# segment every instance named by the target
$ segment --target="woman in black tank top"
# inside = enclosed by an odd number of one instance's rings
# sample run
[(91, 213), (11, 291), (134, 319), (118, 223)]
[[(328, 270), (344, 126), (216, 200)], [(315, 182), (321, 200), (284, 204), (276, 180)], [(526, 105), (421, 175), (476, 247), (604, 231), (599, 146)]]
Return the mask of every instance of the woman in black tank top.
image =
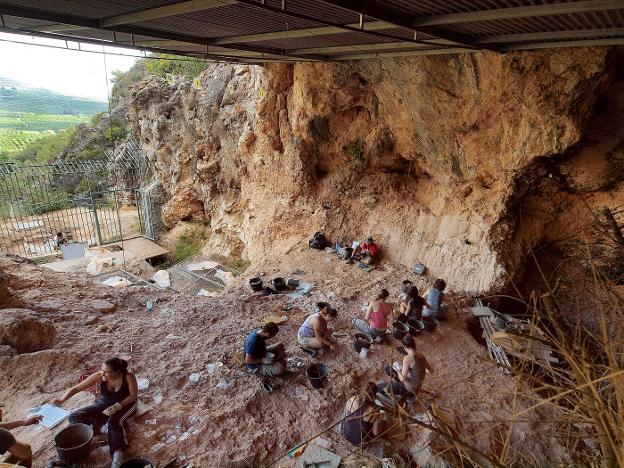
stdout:
[(138, 391), (136, 378), (133, 373), (129, 372), (127, 362), (117, 357), (105, 360), (100, 371), (93, 374), (79, 384), (67, 390), (63, 397), (55, 399), (51, 402), (56, 405), (60, 405), (77, 393), (95, 386), (99, 387), (99, 395), (95, 403), (73, 412), (68, 416), (71, 424), (82, 423), (92, 426), (97, 434), (105, 424), (107, 428), (110, 451), (113, 461), (111, 468), (118, 468), (122, 462), (122, 450), (128, 446), (124, 424), (127, 419), (136, 409)]

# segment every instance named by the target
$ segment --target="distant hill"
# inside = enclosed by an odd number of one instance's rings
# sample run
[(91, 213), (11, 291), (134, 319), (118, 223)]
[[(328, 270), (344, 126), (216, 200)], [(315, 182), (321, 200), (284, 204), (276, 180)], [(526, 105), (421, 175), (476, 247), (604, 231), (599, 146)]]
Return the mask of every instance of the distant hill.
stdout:
[(64, 95), (50, 90), (37, 88), (32, 88), (18, 82), (6, 78), (0, 77), (0, 111), (15, 112), (22, 112), (38, 114), (69, 115), (86, 115), (90, 116), (106, 110), (108, 106), (106, 102), (86, 98)]

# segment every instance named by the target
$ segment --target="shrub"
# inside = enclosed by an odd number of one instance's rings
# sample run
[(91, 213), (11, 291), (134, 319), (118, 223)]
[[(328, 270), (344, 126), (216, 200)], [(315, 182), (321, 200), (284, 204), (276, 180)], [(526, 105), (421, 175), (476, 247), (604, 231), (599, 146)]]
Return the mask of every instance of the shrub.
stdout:
[(198, 76), (207, 66), (206, 62), (202, 60), (189, 58), (187, 59), (181, 59), (175, 56), (167, 54), (154, 54), (147, 62), (146, 66), (149, 73), (163, 78), (170, 74), (177, 76), (182, 76), (190, 80)]
[(365, 161), (363, 143), (361, 140), (356, 140), (348, 144), (343, 147), (343, 151), (349, 156), (358, 164), (364, 164)]

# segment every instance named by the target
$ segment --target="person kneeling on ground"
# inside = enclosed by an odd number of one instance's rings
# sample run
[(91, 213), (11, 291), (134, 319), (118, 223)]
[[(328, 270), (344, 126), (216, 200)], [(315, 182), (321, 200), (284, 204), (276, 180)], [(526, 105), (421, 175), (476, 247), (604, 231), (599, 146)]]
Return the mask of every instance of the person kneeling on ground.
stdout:
[(81, 408), (71, 413), (68, 419), (71, 424), (82, 423), (92, 426), (95, 433), (101, 432), (102, 425), (107, 424), (108, 440), (112, 461), (111, 468), (119, 468), (123, 461), (123, 451), (128, 445), (124, 424), (136, 409), (138, 389), (135, 375), (128, 371), (128, 362), (116, 356), (105, 361), (102, 365), (101, 371), (94, 373), (79, 384), (71, 388), (59, 399), (54, 399), (52, 403), (59, 406), (79, 392), (87, 390), (95, 385), (99, 386), (99, 397), (95, 403), (89, 406)]
[(383, 371), (393, 378), (390, 388), (385, 388), (385, 392), (400, 397), (410, 394), (415, 396), (419, 392), (430, 394), (432, 393), (421, 389), (427, 370), (433, 374), (433, 370), (424, 356), (416, 351), (416, 345), (412, 336), (407, 335), (403, 338), (402, 342), (407, 354), (404, 358), (402, 365), (395, 363), (394, 366), (386, 366)]
[(39, 423), (44, 418), (39, 415), (34, 415), (23, 419), (10, 422), (2, 422), (2, 411), (0, 408), (0, 455), (4, 455), (8, 451), (10, 455), (4, 459), (0, 458), (0, 463), (5, 463), (17, 465), (30, 468), (32, 463), (32, 450), (30, 445), (15, 439), (15, 438), (9, 431), (18, 427), (24, 427)]
[(412, 320), (422, 320), (423, 311), (423, 307), (428, 307), (429, 305), (424, 298), (419, 296), (417, 287), (411, 283), (406, 289), (405, 294), (401, 295), (402, 299), (399, 308), (400, 314), (398, 320), (405, 322), (409, 319)]
[(443, 292), (446, 286), (445, 280), (440, 279), (436, 279), (432, 287), (426, 291), (423, 297), (427, 297), (427, 304), (424, 310), (423, 315), (428, 317), (432, 317), (438, 320), (444, 320), (445, 316), (445, 310), (446, 306), (442, 306), (442, 301), (444, 294)]
[(358, 260), (367, 265), (373, 265), (377, 261), (379, 253), (379, 247), (374, 241), (372, 237), (368, 237), (365, 242), (361, 243), (353, 252), (352, 257), (353, 260)]
[(390, 294), (386, 289), (382, 289), (373, 301), (369, 305), (364, 320), (360, 319), (354, 319), (352, 323), (359, 330), (375, 339), (383, 339), (385, 338), (388, 322), (388, 318), (392, 312), (391, 304), (387, 303), (386, 300)]
[(337, 317), (337, 313), (336, 309), (331, 308), (330, 304), (323, 302), (317, 303), (318, 311), (312, 315), (308, 316), (298, 330), (298, 342), (301, 347), (305, 349), (313, 350), (326, 348), (333, 349), (335, 344), (331, 337), (331, 329), (328, 328), (328, 323), (332, 321)]
[(262, 375), (271, 376), (278, 376), (286, 373), (285, 354), (285, 349), (283, 343), (277, 343), (267, 347), (265, 341), (276, 336), (279, 330), (278, 325), (272, 322), (267, 322), (261, 329), (252, 331), (248, 336), (245, 342), (244, 349), (244, 363), (247, 368)]
[(342, 423), (341, 430), (342, 435), (351, 443), (357, 446), (362, 446), (371, 441), (375, 438), (383, 435), (387, 428), (387, 423), (382, 419), (382, 415), (379, 408), (375, 406), (375, 401), (377, 390), (377, 385), (373, 382), (368, 382), (365, 391), (364, 395), (351, 397), (346, 403), (344, 413), (346, 415)]

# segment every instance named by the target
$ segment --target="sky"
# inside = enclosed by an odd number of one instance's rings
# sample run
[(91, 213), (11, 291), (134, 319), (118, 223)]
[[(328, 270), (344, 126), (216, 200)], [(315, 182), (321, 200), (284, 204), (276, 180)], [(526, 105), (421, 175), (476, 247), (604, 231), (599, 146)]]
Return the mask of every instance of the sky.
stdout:
[[(107, 90), (106, 75), (108, 74), (109, 88), (112, 71), (117, 70), (126, 71), (131, 67), (140, 53), (134, 50), (108, 47), (86, 44), (80, 44), (83, 50), (106, 52), (106, 54), (82, 52), (77, 50), (66, 50), (40, 46), (32, 44), (44, 44), (65, 47), (65, 41), (56, 40), (4, 33), (0, 33), (0, 76), (21, 82), (28, 87), (49, 89), (67, 95), (91, 98), (107, 101)], [(70, 48), (77, 49), (79, 45), (75, 42), (69, 42)], [(116, 56), (111, 54), (121, 54), (134, 55), (135, 57)], [(8, 41), (25, 42), (29, 44), (18, 44)]]

